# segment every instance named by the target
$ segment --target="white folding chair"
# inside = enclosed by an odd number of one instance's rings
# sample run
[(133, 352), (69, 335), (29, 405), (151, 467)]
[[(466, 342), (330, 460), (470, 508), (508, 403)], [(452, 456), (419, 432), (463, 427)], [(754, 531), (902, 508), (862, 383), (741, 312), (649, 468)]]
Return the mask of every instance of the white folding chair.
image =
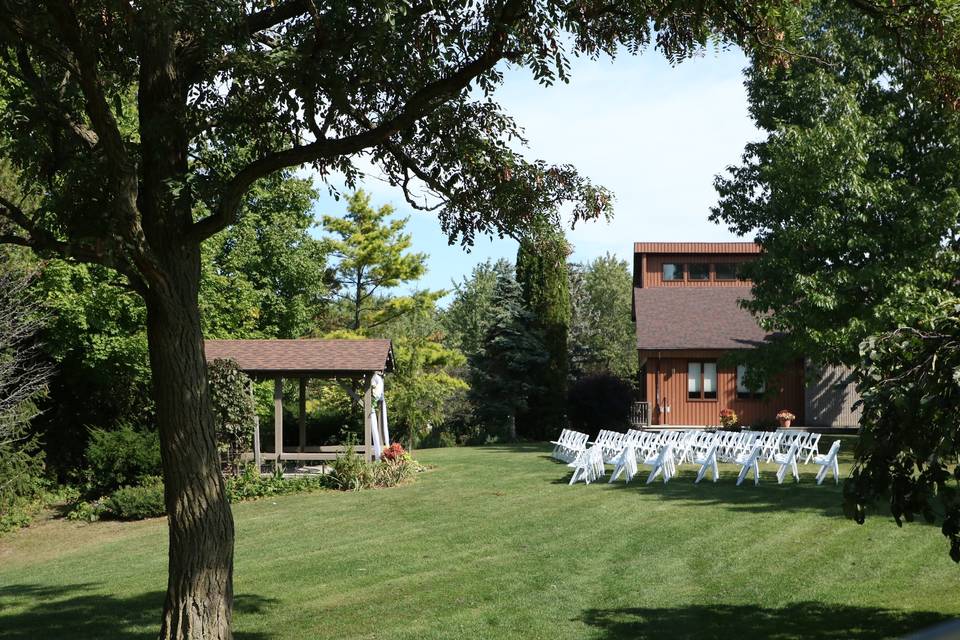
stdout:
[(663, 446), (656, 455), (645, 459), (638, 463), (651, 467), (651, 471), (647, 479), (646, 485), (652, 483), (658, 475), (663, 475), (663, 482), (666, 484), (675, 473), (673, 453), (673, 447), (670, 443)]
[(713, 482), (717, 482), (719, 474), (718, 464), (716, 455), (717, 449), (717, 444), (711, 444), (703, 455), (695, 455), (693, 460), (694, 464), (699, 464), (700, 468), (696, 477), (695, 484), (700, 482), (709, 468), (712, 473)]
[(557, 440), (549, 441), (555, 446), (551, 455), (554, 458), (560, 460), (562, 454), (561, 452), (564, 447), (566, 440), (569, 436), (570, 430), (563, 428)]
[(625, 482), (629, 483), (638, 471), (636, 453), (636, 448), (632, 445), (627, 444), (614, 461), (615, 466), (608, 482), (613, 483), (621, 474), (625, 474)]
[(818, 485), (822, 484), (828, 472), (832, 470), (835, 479), (835, 483), (839, 485), (839, 473), (838, 454), (841, 444), (841, 440), (835, 440), (832, 444), (827, 454), (814, 456), (813, 463), (821, 467), (816, 476)]
[(581, 451), (576, 457), (574, 461), (567, 465), (574, 469), (569, 484), (574, 485), (578, 480), (582, 480), (587, 484), (602, 477), (605, 473), (602, 457), (602, 450), (600, 446), (594, 445), (588, 449)]
[(807, 440), (801, 447), (798, 455), (802, 457), (806, 453), (804, 464), (808, 464), (815, 455), (820, 455), (818, 444), (822, 434), (816, 433), (811, 433)]
[(762, 456), (766, 462), (770, 462), (775, 454), (779, 453), (780, 449), (780, 444), (784, 436), (784, 432), (770, 432), (764, 442)]
[(777, 474), (778, 483), (782, 484), (787, 470), (789, 468), (796, 481), (799, 482), (799, 475), (797, 465), (797, 452), (799, 448), (798, 442), (795, 439), (785, 454), (776, 453), (773, 457), (773, 461), (780, 465)]
[(736, 484), (740, 486), (750, 471), (752, 471), (755, 485), (759, 485), (759, 460), (762, 453), (762, 449), (760, 445), (754, 445), (752, 449), (747, 453), (743, 453), (737, 456), (732, 462), (741, 465), (741, 467)]

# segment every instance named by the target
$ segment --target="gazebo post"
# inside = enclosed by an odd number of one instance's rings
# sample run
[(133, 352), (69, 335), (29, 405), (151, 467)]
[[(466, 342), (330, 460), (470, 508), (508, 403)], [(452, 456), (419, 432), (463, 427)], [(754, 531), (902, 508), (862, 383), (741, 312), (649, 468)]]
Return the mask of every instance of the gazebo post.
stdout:
[(372, 376), (366, 374), (363, 379), (364, 385), (363, 407), (364, 413), (364, 448), (366, 459), (370, 460), (374, 459), (372, 441), (372, 424), (371, 420), (372, 402), (372, 390), (371, 386)]
[(299, 379), (299, 450), (302, 454), (305, 450), (306, 444), (306, 385), (307, 379), (303, 375)]
[(283, 406), (282, 408), (283, 394), (282, 377), (278, 376), (275, 378), (274, 393), (274, 421), (275, 443), (276, 463), (279, 468), (281, 462), (281, 456), (283, 452)]
[[(258, 474), (261, 472), (261, 451), (260, 440), (259, 417), (255, 410), (254, 415), (254, 423), (253, 446), (254, 461)], [(255, 407), (254, 383), (251, 378), (249, 385), (249, 392)]]

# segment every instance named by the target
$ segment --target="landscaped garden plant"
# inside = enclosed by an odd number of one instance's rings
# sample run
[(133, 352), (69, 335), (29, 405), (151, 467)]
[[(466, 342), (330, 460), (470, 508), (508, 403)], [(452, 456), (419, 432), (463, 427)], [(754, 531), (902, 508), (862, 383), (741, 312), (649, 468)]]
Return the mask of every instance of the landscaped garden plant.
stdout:
[(790, 427), (792, 422), (796, 417), (792, 412), (786, 409), (781, 409), (776, 415), (776, 419), (780, 424), (781, 427)]
[(725, 408), (720, 411), (719, 415), (721, 424), (724, 428), (729, 429), (735, 428), (738, 424), (739, 418), (735, 411), (729, 408)]
[(251, 449), (256, 417), (251, 380), (239, 367), (236, 361), (231, 359), (216, 359), (208, 365), (207, 376), (214, 415), (218, 447), (225, 472), (236, 476), (240, 469), (240, 456)]

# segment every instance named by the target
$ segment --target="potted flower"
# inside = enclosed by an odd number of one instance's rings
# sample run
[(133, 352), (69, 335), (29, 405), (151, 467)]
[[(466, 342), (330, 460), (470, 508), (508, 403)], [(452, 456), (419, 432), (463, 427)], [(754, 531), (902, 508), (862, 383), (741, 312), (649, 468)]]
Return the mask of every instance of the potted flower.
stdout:
[(780, 424), (781, 428), (788, 428), (792, 425), (792, 421), (796, 419), (796, 416), (787, 409), (782, 409), (777, 413), (776, 418)]
[(719, 413), (721, 426), (725, 429), (734, 429), (738, 423), (738, 417), (735, 411), (728, 408), (724, 408)]

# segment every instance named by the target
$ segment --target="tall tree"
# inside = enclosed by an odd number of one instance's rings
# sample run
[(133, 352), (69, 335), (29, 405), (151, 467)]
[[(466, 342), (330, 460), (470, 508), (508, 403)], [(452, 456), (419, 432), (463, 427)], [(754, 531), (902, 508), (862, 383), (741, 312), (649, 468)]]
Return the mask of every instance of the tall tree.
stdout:
[(568, 361), (568, 334), (570, 319), (569, 274), (566, 261), (571, 250), (562, 230), (552, 224), (536, 223), (520, 241), (516, 264), (516, 277), (521, 287), (523, 298), (532, 318), (533, 326), (543, 334), (543, 341), (546, 352), (546, 366), (528, 372), (538, 388), (532, 393), (520, 424), (523, 435), (539, 439), (547, 438), (562, 429), (566, 420)]
[(771, 368), (796, 354), (857, 367), (855, 375), (864, 403), (855, 468), (845, 488), (847, 512), (861, 522), (870, 507), (884, 498), (898, 522), (918, 515), (943, 519), (954, 559), (960, 561), (960, 486), (950, 480), (948, 467), (960, 451), (955, 373), (960, 272), (960, 199), (956, 186), (960, 168), (960, 115), (931, 102), (923, 87), (925, 76), (894, 44), (872, 32), (864, 16), (843, 7), (830, 7), (811, 13), (804, 23), (807, 55), (787, 68), (770, 69), (754, 62), (748, 73), (748, 93), (756, 122), (769, 132), (765, 140), (747, 146), (743, 164), (716, 181), (722, 200), (713, 215), (739, 233), (755, 232), (765, 251), (744, 269), (753, 282), (753, 301), (748, 305), (768, 328), (784, 332), (784, 339), (755, 352)]
[(956, 177), (960, 172), (960, 117), (926, 99), (920, 91), (922, 72), (904, 60), (895, 44), (869, 32), (867, 18), (843, 6), (813, 11), (804, 23), (809, 35), (802, 57), (788, 67), (769, 68), (756, 60), (747, 72), (747, 84), (751, 113), (759, 126), (769, 132), (765, 140), (747, 145), (742, 164), (716, 180), (720, 201), (712, 216), (740, 235), (754, 233), (765, 251), (743, 269), (753, 282), (753, 300), (747, 305), (771, 331), (783, 332), (786, 338), (774, 346), (798, 355), (813, 354), (829, 363), (855, 364), (859, 359), (858, 344), (871, 333), (908, 320), (922, 302), (922, 292), (941, 290), (953, 277), (954, 254), (942, 249), (960, 246)]
[(209, 247), (212, 254), (205, 262), (201, 287), (202, 315), (205, 333), (210, 336), (221, 332), (226, 337), (298, 338), (307, 335), (328, 311), (332, 286), (328, 273), (326, 246), (311, 233), (316, 224), (312, 208), (317, 194), (310, 181), (283, 171), (260, 181), (251, 190), (245, 213), (235, 224), (213, 237), (203, 248)]
[(514, 277), (514, 266), (506, 259), (500, 259), (495, 262), (489, 259), (473, 267), (469, 276), (464, 276), (460, 282), (454, 282), (453, 298), (442, 315), (442, 323), (446, 330), (446, 337), (449, 344), (460, 350), (468, 357), (477, 354), (482, 349), (486, 335), (494, 315), (494, 294), (498, 279), (502, 277)]
[(435, 428), (441, 427), (450, 415), (452, 399), (463, 396), (469, 386), (457, 375), (467, 362), (462, 352), (444, 344), (444, 334), (436, 309), (432, 304), (429, 308), (416, 310), (384, 325), (380, 333), (393, 340), (397, 364), (395, 372), (386, 378), (389, 397), (391, 433), (399, 440), (404, 436), (412, 449)]
[(632, 380), (638, 367), (636, 348), (635, 327), (631, 318), (633, 287), (628, 263), (609, 253), (582, 265), (575, 264), (570, 267), (571, 311), (569, 348), (572, 373), (577, 376), (605, 373), (611, 373), (624, 380)]
[(426, 254), (411, 252), (411, 236), (403, 231), (408, 219), (389, 220), (394, 210), (389, 204), (375, 209), (370, 202), (370, 196), (361, 190), (348, 197), (347, 214), (343, 217), (323, 216), (323, 228), (334, 236), (326, 239), (326, 244), (331, 255), (335, 260), (334, 293), (339, 299), (346, 318), (346, 327), (357, 333), (365, 333), (415, 310), (432, 308), (434, 303), (444, 292), (421, 291), (407, 296), (389, 295), (391, 291), (402, 285), (414, 282), (426, 273)]
[[(478, 3), (332, 2), (321, 6), (305, 0), (204, 3), (177, 1), (105, 4), (78, 0), (53, 0), (43, 3), (7, 0), (0, 4), (0, 101), (0, 127), (12, 140), (4, 149), (24, 175), (23, 189), (44, 185), (36, 209), (17, 197), (0, 199), (0, 214), (19, 227), (0, 240), (109, 267), (123, 274), (145, 301), (154, 398), (161, 435), (170, 541), (168, 583), (161, 628), (162, 637), (229, 638), (232, 609), (233, 523), (216, 459), (215, 435), (207, 386), (198, 300), (202, 242), (237, 221), (252, 184), (280, 170), (311, 163), (323, 176), (338, 170), (352, 183), (359, 174), (356, 158), (372, 161), (418, 207), (417, 186), (423, 184), (439, 200), (441, 225), (452, 236), (468, 243), (477, 232), (517, 233), (531, 218), (571, 201), (578, 219), (608, 213), (610, 197), (570, 168), (525, 161), (512, 143), (521, 132), (491, 97), (503, 78), (502, 61), (525, 66), (543, 83), (568, 79), (568, 50), (590, 56), (640, 50), (653, 41), (673, 61), (702, 46), (713, 34), (781, 57), (807, 4), (791, 1), (631, 3), (621, 6), (536, 0), (494, 0)], [(878, 19), (905, 23), (925, 60), (952, 65), (959, 45), (942, 46), (941, 38), (958, 30), (946, 0), (906, 10), (871, 0), (851, 0), (878, 14)], [(956, 78), (953, 67), (935, 77)]]
[(470, 357), (470, 398), (474, 408), (474, 418), (484, 425), (487, 432), (514, 440), (518, 436), (517, 417), (528, 410), (531, 395), (541, 391), (535, 372), (546, 366), (548, 361), (543, 333), (534, 327), (534, 319), (524, 303), (521, 287), (510, 273), (497, 276), (493, 297), (493, 315), (480, 351)]
[(21, 257), (14, 255), (16, 248), (0, 247), (0, 532), (11, 526), (18, 526), (17, 512), (22, 502), (31, 500), (37, 492), (37, 480), (43, 469), (43, 457), (38, 445), (36, 435), (30, 428), (30, 420), (37, 414), (37, 402), (45, 390), (52, 369), (38, 347), (37, 334), (44, 320), (42, 310), (30, 290), (31, 272), (23, 270)]

